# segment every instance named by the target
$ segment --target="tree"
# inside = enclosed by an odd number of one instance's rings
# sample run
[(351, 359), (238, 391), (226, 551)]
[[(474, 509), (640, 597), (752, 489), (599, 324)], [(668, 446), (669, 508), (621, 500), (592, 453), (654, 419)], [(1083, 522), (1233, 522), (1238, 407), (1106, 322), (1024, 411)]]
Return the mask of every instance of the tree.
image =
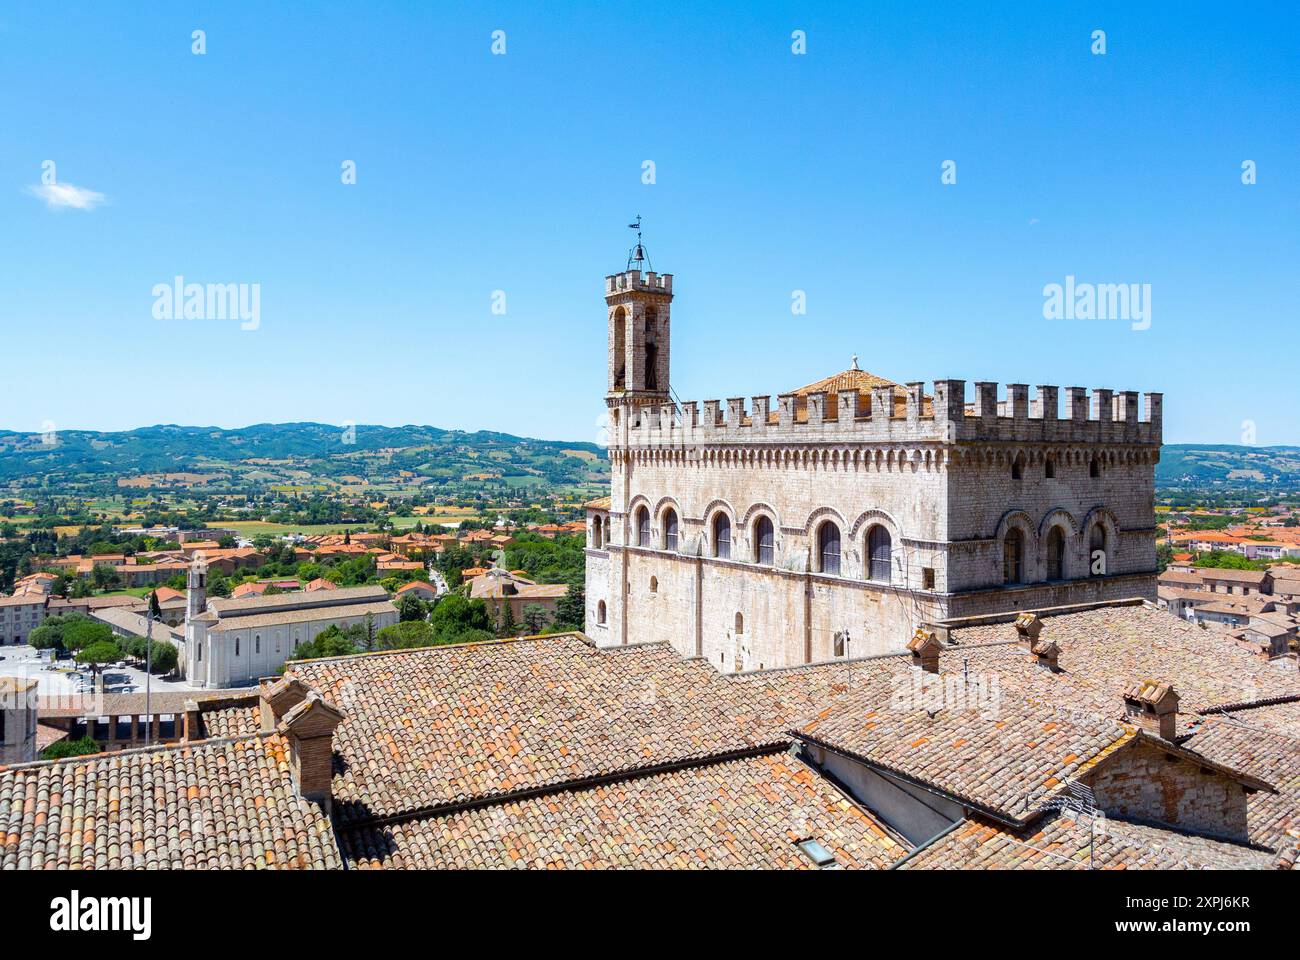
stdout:
[(505, 638), (514, 636), (517, 632), (518, 626), (513, 614), (513, 604), (507, 600), (502, 602), (497, 634), (500, 637)]
[(79, 649), (74, 655), (77, 662), (90, 666), (93, 674), (97, 674), (105, 665), (122, 659), (123, 654), (117, 643), (110, 641), (97, 641)]
[(107, 590), (120, 584), (120, 578), (117, 572), (111, 565), (103, 563), (93, 565), (92, 574), (92, 582), (95, 588), (101, 590)]
[(452, 594), (443, 597), (432, 610), (429, 621), (438, 644), (464, 642), (460, 636), (468, 631), (491, 632), (494, 625), (482, 599), (470, 600), (458, 594)]
[(557, 601), (555, 623), (555, 627), (579, 631), (585, 630), (585, 588), (581, 582), (575, 581), (569, 583), (566, 594)]
[(295, 652), (294, 659), (305, 660), (325, 657), (346, 656), (361, 652), (362, 648), (355, 640), (355, 632), (358, 628), (354, 626), (344, 632), (334, 625), (323, 630), (313, 641), (300, 645)]
[(72, 757), (89, 755), (101, 752), (101, 748), (95, 740), (87, 736), (76, 740), (60, 740), (45, 748), (40, 755), (42, 760), (54, 760)]
[(107, 625), (82, 617), (65, 624), (63, 630), (63, 647), (69, 651), (76, 652), (97, 644), (106, 643), (117, 646), (113, 632)]
[(535, 603), (524, 605), (522, 612), (522, 618), (529, 635), (539, 634), (549, 619), (549, 615), (547, 611), (542, 605)]
[(400, 622), (423, 621), (427, 615), (424, 603), (412, 592), (401, 597), (397, 603), (397, 607)]
[(428, 623), (422, 620), (407, 621), (383, 628), (378, 632), (376, 640), (377, 649), (383, 650), (398, 649), (408, 649), (433, 645), (435, 641), (434, 632)]

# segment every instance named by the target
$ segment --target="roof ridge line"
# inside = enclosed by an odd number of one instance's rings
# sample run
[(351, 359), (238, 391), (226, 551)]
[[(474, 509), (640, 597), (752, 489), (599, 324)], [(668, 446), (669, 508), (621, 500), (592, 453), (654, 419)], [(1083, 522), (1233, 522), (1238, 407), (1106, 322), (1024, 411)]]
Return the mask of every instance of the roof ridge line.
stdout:
[[(792, 742), (789, 738), (772, 743), (755, 745), (700, 757), (685, 758), (652, 765), (626, 768), (586, 777), (546, 784), (506, 793), (474, 796), (468, 799), (418, 807), (403, 811), (340, 823), (335, 832), (343, 832), (378, 826), (388, 826), (506, 804), (553, 794), (588, 789), (605, 784), (641, 779), (682, 770), (709, 767), (736, 760), (784, 753)], [(342, 799), (335, 797), (336, 806)]]

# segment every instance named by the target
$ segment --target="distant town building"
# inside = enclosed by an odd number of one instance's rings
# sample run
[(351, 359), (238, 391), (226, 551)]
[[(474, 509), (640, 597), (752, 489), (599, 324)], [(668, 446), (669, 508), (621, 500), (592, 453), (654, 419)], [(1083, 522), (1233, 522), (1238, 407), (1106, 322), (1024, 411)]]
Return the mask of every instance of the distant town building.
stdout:
[(236, 687), (274, 674), (286, 661), (292, 659), (295, 650), (330, 626), (345, 627), (369, 623), (375, 631), (398, 622), (398, 614), (386, 591), (378, 585), (240, 598), (207, 598), (207, 567), (200, 558), (191, 565), (188, 579), (185, 642), (180, 665), (189, 683), (201, 688)]

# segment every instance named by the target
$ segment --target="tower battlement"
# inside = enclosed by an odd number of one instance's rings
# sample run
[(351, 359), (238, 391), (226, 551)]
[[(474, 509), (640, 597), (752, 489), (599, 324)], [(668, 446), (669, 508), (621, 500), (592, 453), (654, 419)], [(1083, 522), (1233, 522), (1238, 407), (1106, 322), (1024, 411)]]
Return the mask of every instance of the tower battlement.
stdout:
[(654, 271), (649, 271), (643, 276), (640, 270), (630, 270), (606, 276), (606, 297), (626, 292), (647, 292), (672, 294), (673, 274), (659, 274)]
[(1145, 392), (1143, 409), (1139, 409), (1139, 392), (1039, 385), (1032, 401), (1026, 384), (1007, 384), (1001, 398), (997, 382), (975, 381), (972, 401), (966, 400), (966, 380), (934, 380), (932, 393), (926, 394), (923, 382), (910, 382), (903, 388), (887, 385), (873, 387), (869, 394), (855, 390), (780, 394), (774, 407), (770, 396), (754, 396), (747, 407), (745, 398), (683, 403), (680, 407), (670, 401), (627, 409), (624, 423), (611, 423), (611, 447), (652, 447), (729, 443), (904, 442), (1007, 442), (1160, 445), (1162, 434), (1162, 393)]

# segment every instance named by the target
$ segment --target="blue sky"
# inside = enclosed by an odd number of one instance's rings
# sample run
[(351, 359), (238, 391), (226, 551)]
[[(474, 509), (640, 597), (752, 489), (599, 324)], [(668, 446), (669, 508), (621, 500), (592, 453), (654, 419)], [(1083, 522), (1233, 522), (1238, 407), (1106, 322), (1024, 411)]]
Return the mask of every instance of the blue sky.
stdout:
[[(1248, 419), (1260, 444), (1300, 442), (1295, 363), (1300, 301), (1300, 14), (1286, 4), (943, 5), (917, 4), (407, 4), (111, 3), (9, 6), (0, 11), (1, 429), (126, 428), (159, 422), (226, 425), (296, 420), (487, 428), (546, 438), (595, 439), (606, 378), (602, 276), (624, 267), (631, 217), (642, 214), (655, 268), (676, 274), (672, 385), (684, 400), (775, 394), (844, 369), (855, 352), (865, 368), (900, 381), (941, 377), (1165, 391), (1166, 441), (1237, 442)], [(1044, 320), (1042, 287), (1071, 275), (1088, 282), (1151, 284), (1151, 329), (1120, 320)], [(194, 283), (260, 283), (260, 328), (246, 332), (234, 321), (154, 318), (152, 288), (179, 275)], [(60, 196), (41, 190), (44, 160), (55, 161)], [(791, 315), (793, 290), (806, 291), (807, 315)], [(1092, 30), (1106, 31), (1106, 55), (1090, 53)], [(357, 184), (340, 183), (342, 161), (356, 161)], [(1242, 185), (1241, 162), (1255, 160), (1258, 183)], [(791, 54), (794, 29), (806, 30), (807, 54)], [(506, 56), (491, 54), (492, 31), (505, 30)], [(943, 161), (957, 162), (957, 184), (940, 183)], [(206, 54), (191, 53), (192, 30), (206, 31)], [(491, 313), (493, 290), (506, 292), (506, 315)], [(642, 161), (655, 161), (656, 183), (642, 184)]]

